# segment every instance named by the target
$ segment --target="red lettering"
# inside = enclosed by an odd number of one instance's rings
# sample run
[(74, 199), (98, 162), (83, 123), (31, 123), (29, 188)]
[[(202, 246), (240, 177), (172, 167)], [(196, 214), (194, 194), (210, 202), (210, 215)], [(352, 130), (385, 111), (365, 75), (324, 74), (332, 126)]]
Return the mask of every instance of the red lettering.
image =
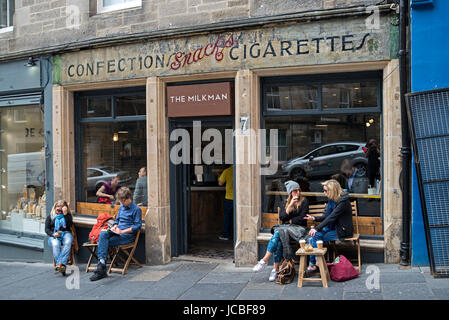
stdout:
[(173, 70), (176, 70), (180, 68), (181, 67), (181, 63), (180, 59), (183, 57), (183, 53), (181, 52), (177, 52), (174, 57), (175, 61), (170, 64), (170, 68)]

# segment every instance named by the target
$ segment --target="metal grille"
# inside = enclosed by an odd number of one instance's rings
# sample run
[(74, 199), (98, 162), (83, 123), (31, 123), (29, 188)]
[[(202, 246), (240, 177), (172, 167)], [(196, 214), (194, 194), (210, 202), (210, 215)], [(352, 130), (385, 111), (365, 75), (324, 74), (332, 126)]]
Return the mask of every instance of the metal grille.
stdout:
[(424, 219), (431, 270), (434, 276), (449, 277), (449, 88), (437, 90), (408, 94), (407, 104), (409, 121), (411, 127), (416, 166)]

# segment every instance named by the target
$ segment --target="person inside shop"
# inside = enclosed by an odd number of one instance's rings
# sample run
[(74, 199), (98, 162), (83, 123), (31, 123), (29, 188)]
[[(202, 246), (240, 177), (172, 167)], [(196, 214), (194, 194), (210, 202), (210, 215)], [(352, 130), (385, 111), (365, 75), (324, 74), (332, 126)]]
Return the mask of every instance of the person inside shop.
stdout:
[(98, 261), (97, 267), (90, 279), (92, 281), (96, 281), (101, 279), (107, 277), (106, 268), (106, 263), (108, 248), (131, 243), (135, 240), (137, 231), (142, 227), (142, 214), (141, 210), (133, 201), (133, 195), (129, 188), (123, 187), (117, 191), (117, 198), (121, 205), (119, 209), (117, 217), (114, 222), (110, 232), (100, 232), (97, 251)]
[(349, 193), (367, 193), (368, 189), (368, 185), (366, 177), (363, 172), (361, 172), (359, 168), (357, 163), (353, 162), (349, 159), (345, 159), (342, 163), (342, 172), (346, 175), (347, 179), (346, 184), (346, 188)]
[[(320, 224), (309, 231), (309, 242), (315, 249), (317, 246), (317, 241), (320, 240), (324, 242), (334, 241), (338, 239), (342, 240), (353, 236), (352, 208), (351, 207), (349, 195), (343, 191), (338, 181), (331, 179), (322, 183), (324, 193), (328, 199), (328, 202), (324, 210), (324, 215), (316, 217), (307, 215), (305, 219), (320, 222)], [(311, 254), (307, 271), (309, 273), (317, 271), (316, 260), (316, 256), (312, 255)]]
[(103, 184), (97, 192), (96, 195), (98, 198), (97, 202), (100, 203), (111, 204), (115, 204), (115, 195), (120, 188), (120, 177), (121, 176), (117, 175), (110, 181), (108, 181)]
[(148, 201), (147, 180), (147, 174), (146, 167), (141, 167), (138, 173), (138, 178), (136, 181), (136, 183), (133, 198), (133, 202), (139, 206), (147, 206)]
[(65, 276), (66, 266), (74, 239), (71, 230), (73, 218), (67, 202), (63, 200), (59, 200), (54, 205), (51, 211), (50, 215), (48, 215), (45, 221), (45, 233), (49, 236), (48, 243), (52, 251), (55, 263), (55, 271), (58, 271)]
[(275, 281), (277, 276), (282, 258), (291, 259), (294, 255), (294, 251), (290, 244), (290, 240), (292, 239), (298, 242), (307, 235), (307, 221), (304, 217), (308, 216), (309, 208), (309, 202), (307, 198), (302, 196), (300, 187), (298, 183), (290, 180), (284, 183), (287, 190), (288, 197), (284, 204), (280, 209), (279, 219), (284, 224), (273, 227), (272, 231), (273, 235), (269, 241), (267, 250), (263, 258), (254, 266), (253, 271), (258, 272), (264, 270), (268, 263), (269, 258), (273, 255), (274, 263), (274, 267), (271, 271), (269, 278), (269, 281)]
[(218, 177), (218, 182), (219, 186), (226, 185), (226, 190), (224, 202), (224, 217), (222, 233), (219, 237), (220, 240), (226, 241), (230, 239), (232, 227), (233, 213), (234, 206), (233, 199), (234, 188), (233, 187), (233, 164), (223, 171), (219, 178)]
[(380, 150), (376, 139), (373, 138), (368, 140), (368, 142), (366, 145), (366, 150), (365, 155), (368, 161), (367, 171), (368, 181), (370, 186), (374, 188), (376, 187), (376, 179), (380, 178), (379, 170), (380, 168)]

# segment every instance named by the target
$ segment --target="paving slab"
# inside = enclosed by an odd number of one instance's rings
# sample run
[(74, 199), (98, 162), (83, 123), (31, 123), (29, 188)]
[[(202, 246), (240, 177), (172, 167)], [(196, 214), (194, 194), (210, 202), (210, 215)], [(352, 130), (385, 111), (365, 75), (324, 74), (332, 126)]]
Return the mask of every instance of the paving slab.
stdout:
[(215, 284), (222, 283), (248, 283), (251, 279), (253, 275), (251, 273), (227, 272), (210, 272), (203, 278), (198, 282), (201, 283), (217, 283)]
[(436, 299), (436, 297), (433, 293), (427, 286), (425, 283), (396, 283), (392, 284), (382, 284), (381, 289), (385, 300), (429, 300)]
[(219, 285), (206, 283), (206, 284), (201, 283), (195, 285), (184, 293), (178, 298), (181, 300), (232, 300), (236, 298), (241, 292), (245, 286), (245, 283), (224, 283)]
[[(242, 292), (237, 296), (236, 300), (272, 300), (277, 301), (275, 300), (280, 300), (280, 296), (283, 288), (275, 288), (271, 290), (263, 289), (254, 289), (246, 287), (242, 290)], [(280, 287), (279, 283), (277, 286)]]

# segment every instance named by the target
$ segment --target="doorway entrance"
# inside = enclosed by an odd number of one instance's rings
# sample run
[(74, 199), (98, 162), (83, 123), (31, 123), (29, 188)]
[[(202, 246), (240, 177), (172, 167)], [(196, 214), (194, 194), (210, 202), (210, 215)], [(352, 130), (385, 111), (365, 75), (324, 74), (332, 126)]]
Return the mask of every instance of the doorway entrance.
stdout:
[(224, 212), (225, 186), (219, 186), (218, 179), (223, 171), (233, 163), (234, 156), (233, 143), (233, 117), (207, 117), (203, 118), (169, 118), (170, 142), (170, 188), (172, 256), (187, 255), (202, 258), (225, 259), (234, 259), (234, 243), (235, 219), (233, 214), (231, 225), (231, 237), (227, 240), (218, 239), (223, 230)]

